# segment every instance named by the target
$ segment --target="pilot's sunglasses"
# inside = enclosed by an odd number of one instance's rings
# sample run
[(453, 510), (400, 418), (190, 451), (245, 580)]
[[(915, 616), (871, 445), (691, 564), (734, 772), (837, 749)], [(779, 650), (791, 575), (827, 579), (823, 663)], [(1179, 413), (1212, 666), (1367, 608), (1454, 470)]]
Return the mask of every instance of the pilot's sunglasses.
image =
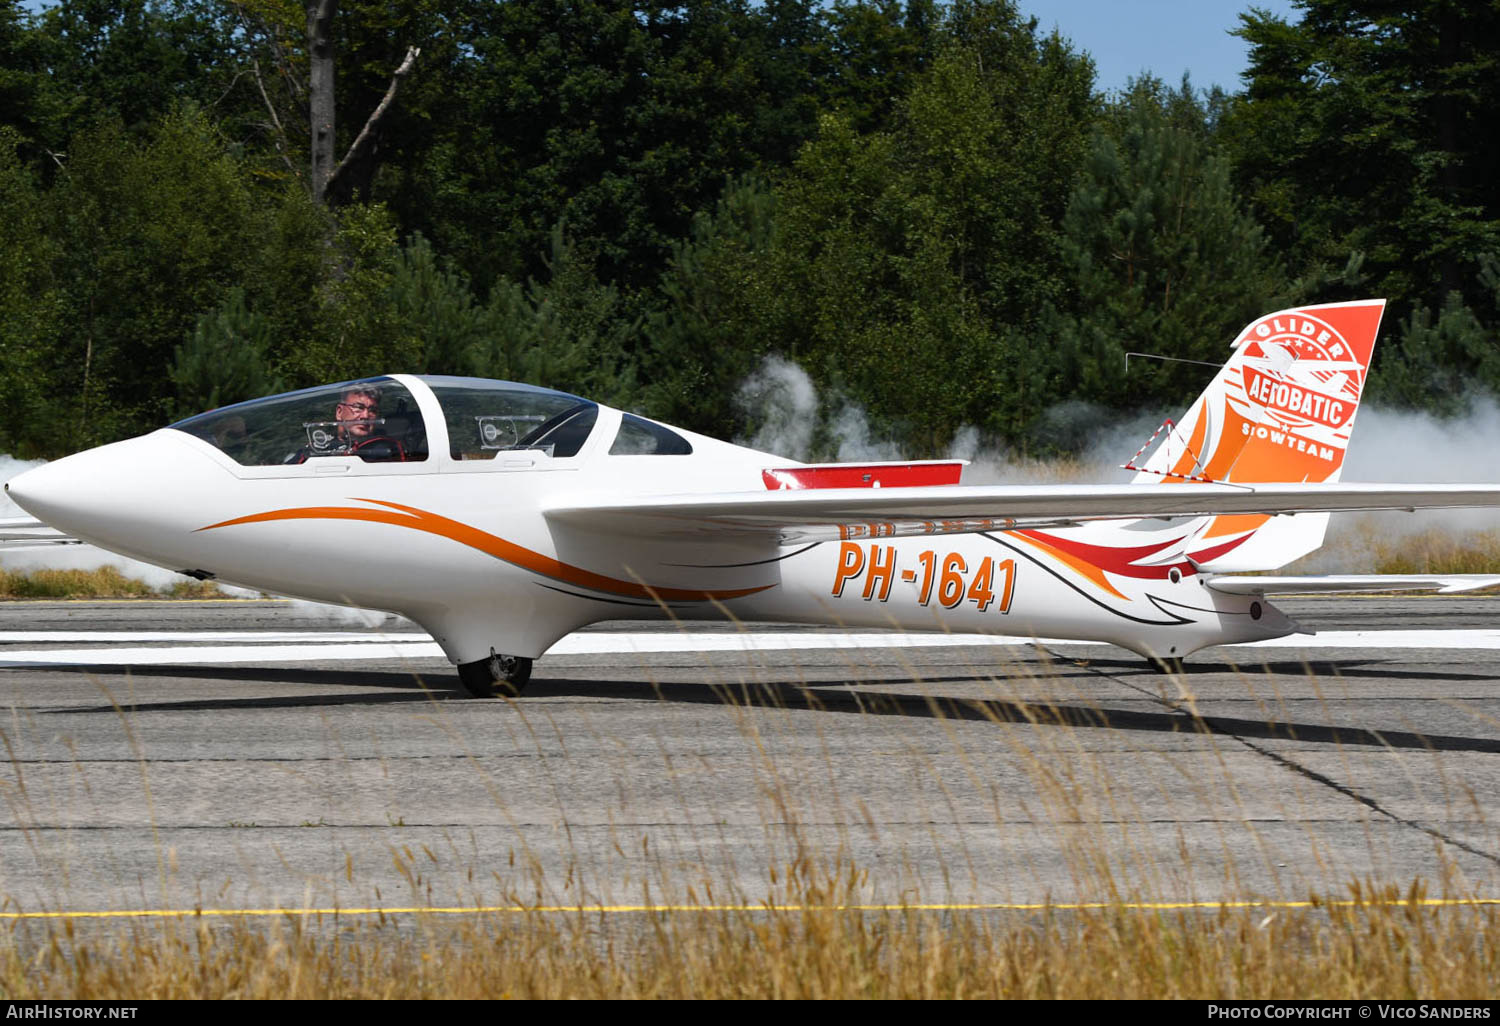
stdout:
[(340, 402), (339, 407), (353, 410), (359, 413), (375, 413), (379, 410), (377, 406), (368, 404), (356, 404)]

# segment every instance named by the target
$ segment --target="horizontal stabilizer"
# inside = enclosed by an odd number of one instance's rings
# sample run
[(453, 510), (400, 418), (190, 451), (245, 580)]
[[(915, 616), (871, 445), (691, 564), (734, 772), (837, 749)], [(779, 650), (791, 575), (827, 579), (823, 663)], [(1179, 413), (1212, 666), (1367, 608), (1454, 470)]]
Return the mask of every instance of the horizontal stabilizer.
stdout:
[(1245, 595), (1272, 594), (1378, 592), (1435, 590), (1444, 595), (1500, 585), (1500, 575), (1466, 574), (1442, 575), (1398, 574), (1367, 574), (1363, 575), (1289, 576), (1213, 576), (1203, 581), (1208, 588), (1222, 593)]

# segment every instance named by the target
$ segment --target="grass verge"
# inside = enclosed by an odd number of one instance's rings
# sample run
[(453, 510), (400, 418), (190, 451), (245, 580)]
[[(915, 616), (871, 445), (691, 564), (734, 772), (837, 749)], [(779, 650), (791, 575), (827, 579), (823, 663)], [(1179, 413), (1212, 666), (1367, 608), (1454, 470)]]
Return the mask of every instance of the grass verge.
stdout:
[(19, 930), (0, 951), (0, 989), (6, 999), (430, 998), (892, 998), (1480, 999), (1492, 997), (1500, 980), (1500, 909), (1468, 907), (1433, 908), (1421, 902), (1420, 889), (1354, 887), (1343, 899), (1300, 909), (1234, 908), (1158, 911), (1124, 907), (992, 914), (915, 911), (863, 912), (836, 908), (810, 893), (789, 911), (674, 912), (603, 915), (525, 912), (444, 922), (434, 918), (263, 923), (178, 921), (106, 934), (64, 923), (33, 937)]
[(91, 570), (71, 569), (41, 569), (25, 571), (0, 570), (0, 599), (93, 599), (148, 598), (194, 599), (227, 597), (213, 582), (184, 579), (164, 588), (154, 587), (141, 580), (127, 577), (112, 565)]
[(1376, 573), (1442, 574), (1491, 573), (1500, 572), (1500, 533), (1488, 532), (1461, 534), (1432, 530), (1404, 536), (1393, 542), (1376, 540), (1372, 545), (1376, 561)]

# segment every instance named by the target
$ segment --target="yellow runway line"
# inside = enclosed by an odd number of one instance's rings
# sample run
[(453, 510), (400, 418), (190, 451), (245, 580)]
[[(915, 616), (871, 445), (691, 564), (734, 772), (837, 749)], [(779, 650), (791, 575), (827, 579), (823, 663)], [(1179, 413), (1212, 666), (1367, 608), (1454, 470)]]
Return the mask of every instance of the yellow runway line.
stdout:
[(560, 914), (822, 912), (832, 911), (851, 912), (1100, 911), (1105, 910), (1144, 911), (1260, 909), (1275, 910), (1327, 908), (1447, 908), (1500, 906), (1500, 898), (1456, 898), (1376, 901), (1355, 899), (1280, 901), (1083, 902), (871, 904), (843, 904), (828, 906), (757, 904), (583, 905), (551, 905), (443, 906), (251, 909), (149, 909), (0, 912), (0, 921), (227, 917), (256, 918), (282, 917), (299, 918), (353, 916), (526, 914), (530, 913)]

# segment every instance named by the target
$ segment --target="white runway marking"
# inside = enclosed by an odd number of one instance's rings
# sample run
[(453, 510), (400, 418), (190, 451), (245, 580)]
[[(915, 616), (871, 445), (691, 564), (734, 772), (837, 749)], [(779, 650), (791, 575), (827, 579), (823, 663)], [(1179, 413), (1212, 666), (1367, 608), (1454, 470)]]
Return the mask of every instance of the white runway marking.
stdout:
[(252, 663), (266, 665), (313, 661), (355, 661), (366, 662), (424, 658), (444, 658), (436, 643), (419, 639), (409, 644), (376, 643), (305, 645), (228, 645), (193, 647), (104, 647), (81, 649), (0, 650), (0, 668), (31, 667), (58, 665), (156, 665)]
[[(82, 642), (132, 641), (137, 644), (25, 649), (0, 647), (0, 668), (70, 665), (267, 664), (314, 661), (373, 661), (443, 658), (439, 646), (420, 633), (322, 632), (148, 632), (18, 631), (0, 633), (0, 642), (48, 643), (75, 646)], [(1008, 647), (1042, 644), (1067, 647), (1100, 645), (1104, 643), (1020, 637), (905, 633), (784, 632), (627, 632), (574, 634), (549, 649), (548, 656), (858, 649), (869, 648)], [(1406, 631), (1331, 631), (1314, 636), (1298, 635), (1233, 647), (1357, 650), (1368, 651), (1385, 649), (1500, 650), (1500, 630)], [(153, 647), (138, 644), (142, 641), (182, 642)]]
[(0, 644), (29, 643), (88, 643), (133, 642), (223, 643), (232, 642), (255, 643), (298, 643), (428, 641), (428, 635), (414, 632), (328, 631), (104, 631), (72, 630), (68, 631), (22, 630), (8, 631), (0, 630)]

